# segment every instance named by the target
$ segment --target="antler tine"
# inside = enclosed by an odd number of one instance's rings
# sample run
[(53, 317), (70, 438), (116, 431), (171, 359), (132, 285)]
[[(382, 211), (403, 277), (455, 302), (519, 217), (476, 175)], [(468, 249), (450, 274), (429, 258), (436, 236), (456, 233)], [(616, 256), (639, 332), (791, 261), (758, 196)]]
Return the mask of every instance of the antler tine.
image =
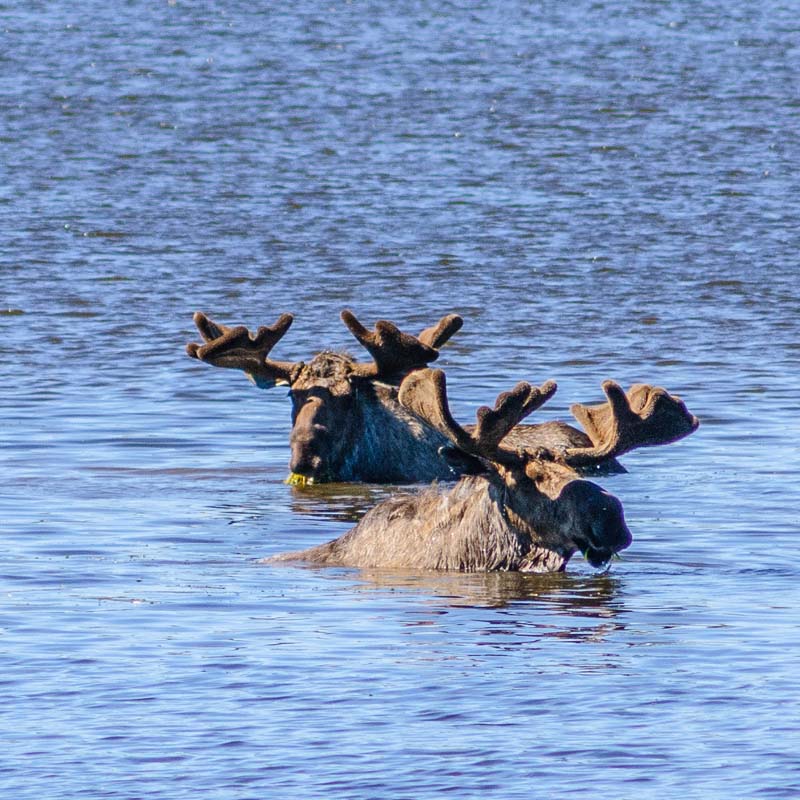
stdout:
[(349, 310), (343, 310), (341, 314), (341, 318), (352, 334), (373, 357), (374, 364), (358, 364), (355, 372), (365, 377), (387, 377), (425, 366), (438, 358), (438, 351), (414, 336), (402, 332), (390, 322), (382, 320), (377, 322), (374, 331), (370, 331), (363, 326)]
[[(193, 320), (204, 341), (209, 342), (220, 337), (232, 329), (230, 327), (213, 321), (202, 312), (198, 311), (193, 314)], [(187, 346), (187, 350), (191, 347), (196, 349), (197, 345), (191, 344)], [(190, 354), (196, 357), (193, 350)]]
[(552, 396), (556, 389), (556, 384), (550, 380), (538, 388), (522, 381), (509, 392), (502, 393), (497, 399), (494, 409), (483, 406), (477, 411), (478, 423), (472, 431), (468, 432), (453, 419), (447, 400), (445, 373), (438, 369), (423, 369), (412, 373), (404, 379), (399, 391), (399, 402), (452, 441), (460, 449), (466, 453), (493, 461), (509, 464), (518, 464), (520, 459), (516, 453), (500, 448), (501, 441), (513, 427)]
[(541, 406), (555, 393), (557, 386), (554, 381), (547, 381), (540, 387), (533, 387), (525, 382), (520, 382), (509, 392), (500, 393), (493, 409), (485, 405), (477, 410), (477, 424), (472, 434), (483, 450), (490, 451), (496, 450), (506, 435), (527, 416)]
[(588, 466), (623, 454), (638, 447), (659, 445), (674, 442), (692, 433), (699, 425), (699, 420), (689, 412), (681, 399), (668, 393), (665, 389), (645, 384), (635, 384), (626, 394), (616, 382), (608, 380), (601, 385), (607, 397), (607, 403), (596, 406), (576, 404), (571, 407), (572, 414), (582, 424), (594, 446), (586, 448), (573, 448), (566, 451), (565, 458), (572, 466)]
[(275, 345), (287, 332), (293, 321), (292, 314), (284, 314), (271, 326), (260, 326), (254, 335), (244, 326), (231, 327), (217, 323), (198, 310), (193, 317), (195, 324), (206, 344), (189, 343), (186, 348), (188, 355), (218, 367), (242, 369), (258, 386), (271, 386), (281, 383), (292, 383), (303, 363), (272, 361), (267, 356)]
[(458, 315), (452, 314), (443, 317), (436, 325), (427, 328), (420, 333), (418, 337), (419, 341), (428, 346), (438, 350), (463, 326), (463, 319)]

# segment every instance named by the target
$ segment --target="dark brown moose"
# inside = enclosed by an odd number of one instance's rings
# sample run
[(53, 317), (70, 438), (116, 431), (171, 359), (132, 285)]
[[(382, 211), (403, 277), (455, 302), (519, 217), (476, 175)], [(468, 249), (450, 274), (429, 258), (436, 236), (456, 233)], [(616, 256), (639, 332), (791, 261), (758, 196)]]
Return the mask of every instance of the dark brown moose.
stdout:
[[(298, 482), (345, 481), (388, 482), (420, 482), (454, 478), (454, 470), (437, 452), (449, 443), (441, 433), (426, 425), (398, 402), (398, 387), (403, 377), (437, 359), (439, 349), (463, 324), (458, 315), (448, 315), (416, 337), (402, 332), (390, 322), (379, 321), (370, 332), (347, 310), (340, 315), (348, 329), (372, 356), (372, 363), (359, 363), (347, 354), (328, 351), (319, 352), (309, 363), (274, 361), (268, 354), (289, 328), (294, 317), (284, 313), (273, 326), (259, 328), (254, 335), (244, 326), (230, 327), (216, 323), (198, 311), (193, 319), (205, 343), (187, 345), (187, 354), (215, 366), (242, 369), (258, 387), (288, 386), (292, 405), (290, 480), (301, 478)], [(466, 471), (473, 460), (465, 456), (461, 464), (454, 455), (455, 472)]]
[(588, 446), (562, 449), (519, 450), (505, 446), (515, 426), (554, 394), (557, 385), (550, 380), (538, 388), (524, 382), (498, 397), (494, 410), (484, 406), (477, 412), (477, 424), (468, 430), (454, 421), (447, 402), (445, 376), (441, 370), (423, 369), (408, 375), (398, 392), (400, 403), (448, 439), (453, 448), (484, 465), (482, 474), (466, 475), (450, 488), (435, 486), (420, 493), (395, 495), (372, 508), (354, 528), (336, 540), (303, 551), (276, 556), (269, 561), (304, 561), (316, 564), (353, 567), (427, 570), (553, 572), (563, 570), (574, 552), (581, 551), (592, 566), (600, 567), (632, 542), (619, 500), (594, 483), (581, 478), (578, 470), (624, 453), (637, 446), (658, 444), (675, 438), (676, 421), (680, 420), (686, 435), (698, 425), (680, 401), (655, 388), (638, 387), (627, 395), (614, 381), (603, 383), (607, 404), (582, 411), (591, 442)]
[[(274, 325), (251, 332), (244, 326), (230, 327), (216, 323), (198, 311), (193, 318), (205, 344), (187, 344), (188, 355), (213, 365), (243, 370), (255, 384), (264, 388), (287, 385), (292, 404), (291, 456), (289, 466), (293, 482), (352, 481), (399, 483), (449, 479), (484, 469), (480, 460), (467, 451), (451, 446), (447, 436), (405, 408), (398, 400), (398, 388), (403, 378), (437, 360), (440, 348), (463, 325), (460, 316), (448, 315), (416, 337), (401, 331), (389, 321), (378, 321), (373, 332), (366, 329), (349, 310), (340, 314), (348, 329), (372, 356), (372, 363), (359, 363), (348, 355), (323, 350), (308, 363), (271, 360), (270, 352), (292, 325), (293, 315), (283, 314)], [(570, 409), (590, 435), (560, 421), (517, 426), (509, 433), (505, 444), (531, 451), (544, 447), (560, 454), (592, 446), (592, 430), (603, 423), (606, 408), (577, 405)], [(631, 407), (636, 412), (653, 400), (674, 402), (675, 413), (665, 415), (660, 441), (641, 441), (640, 446), (676, 440), (692, 430), (686, 419), (692, 419), (681, 403), (663, 390), (640, 384), (629, 391)], [(580, 471), (624, 472), (611, 451), (604, 457), (579, 465)]]

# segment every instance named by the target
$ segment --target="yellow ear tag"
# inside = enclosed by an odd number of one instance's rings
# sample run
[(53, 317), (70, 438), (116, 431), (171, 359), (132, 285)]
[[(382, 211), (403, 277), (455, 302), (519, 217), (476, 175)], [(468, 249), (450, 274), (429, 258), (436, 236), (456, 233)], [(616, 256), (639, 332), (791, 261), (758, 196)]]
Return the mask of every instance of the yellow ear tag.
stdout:
[(299, 487), (304, 487), (313, 483), (313, 479), (297, 473), (290, 473), (285, 482), (286, 484)]

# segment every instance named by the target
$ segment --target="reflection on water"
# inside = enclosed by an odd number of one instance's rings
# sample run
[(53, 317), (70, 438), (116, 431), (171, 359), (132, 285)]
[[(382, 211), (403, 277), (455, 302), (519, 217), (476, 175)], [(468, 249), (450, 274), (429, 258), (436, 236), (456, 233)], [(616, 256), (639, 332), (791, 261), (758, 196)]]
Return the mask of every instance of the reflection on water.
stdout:
[(516, 602), (531, 602), (540, 603), (557, 614), (586, 617), (613, 618), (624, 611), (619, 600), (619, 580), (609, 575), (588, 576), (565, 573), (534, 575), (515, 572), (468, 573), (448, 573), (377, 570), (361, 570), (358, 575), (366, 581), (358, 588), (362, 590), (411, 591), (433, 596), (435, 605), (459, 607), (503, 607)]
[(291, 508), (293, 513), (314, 518), (327, 519), (354, 524), (360, 520), (364, 513), (384, 499), (399, 491), (409, 491), (408, 487), (399, 487), (388, 485), (366, 484), (350, 484), (325, 483), (291, 488)]

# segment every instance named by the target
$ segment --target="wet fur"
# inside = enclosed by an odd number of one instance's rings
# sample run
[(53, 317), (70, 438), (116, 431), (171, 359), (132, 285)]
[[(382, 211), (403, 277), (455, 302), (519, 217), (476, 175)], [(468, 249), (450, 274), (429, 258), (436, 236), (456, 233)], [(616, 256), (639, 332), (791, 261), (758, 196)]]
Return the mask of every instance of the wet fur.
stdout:
[[(500, 479), (488, 476), (466, 476), (447, 490), (434, 486), (418, 494), (403, 494), (387, 499), (369, 511), (354, 529), (335, 540), (304, 551), (279, 555), (269, 561), (304, 561), (320, 565), (368, 568), (403, 568), (423, 570), (451, 570), (471, 572), (506, 571), (551, 572), (563, 569), (575, 549), (575, 544), (557, 533), (555, 515), (539, 509), (538, 517), (545, 530), (541, 533), (533, 530), (510, 507), (507, 487)], [(552, 521), (553, 531), (546, 531), (548, 518)], [(554, 504), (543, 496), (544, 503)]]

